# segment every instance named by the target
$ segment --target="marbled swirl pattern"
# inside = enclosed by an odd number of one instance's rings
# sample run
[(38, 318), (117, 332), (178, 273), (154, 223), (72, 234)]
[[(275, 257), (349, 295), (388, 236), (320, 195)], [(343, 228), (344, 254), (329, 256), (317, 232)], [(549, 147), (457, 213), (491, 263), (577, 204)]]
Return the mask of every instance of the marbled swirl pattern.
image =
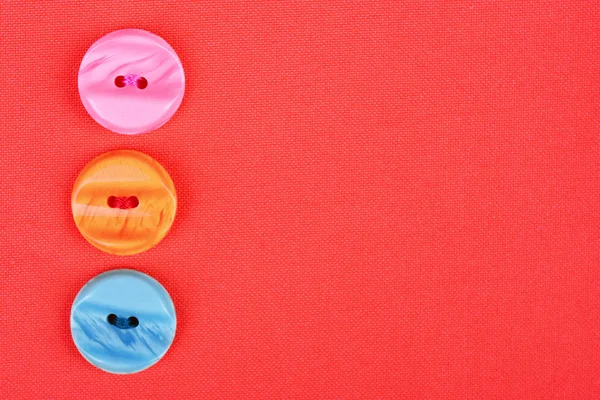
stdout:
[[(74, 220), (79, 230), (86, 240), (100, 250), (113, 254), (122, 255), (136, 254), (147, 250), (159, 243), (168, 232), (172, 225), (176, 214), (177, 202), (175, 187), (168, 173), (157, 161), (142, 153), (130, 150), (116, 150), (99, 156), (86, 165), (75, 182), (72, 195), (72, 209)], [(108, 199), (114, 196), (128, 198), (134, 196), (138, 199), (138, 207), (126, 209), (111, 208)]]
[[(146, 275), (132, 270), (116, 270), (99, 275), (84, 286), (74, 301), (71, 314), (71, 331), (75, 344), (82, 355), (92, 364), (106, 371), (114, 373), (134, 373), (147, 368), (155, 363), (166, 353), (174, 338), (176, 327), (176, 320), (174, 306), (168, 294), (158, 282)], [(120, 329), (108, 323), (107, 317), (110, 313), (126, 317), (135, 316), (139, 321), (139, 326), (131, 329)]]
[[(147, 132), (157, 129), (169, 120), (178, 108), (183, 98), (185, 83), (183, 68), (177, 55), (168, 43), (159, 37), (146, 31), (135, 29), (124, 29), (106, 35), (93, 44), (83, 58), (79, 72), (78, 83), (81, 99), (88, 113), (101, 125), (115, 132), (126, 134), (135, 134)], [(119, 76), (130, 75), (144, 77), (148, 82), (146, 89), (140, 89), (134, 86), (117, 87), (114, 80)]]

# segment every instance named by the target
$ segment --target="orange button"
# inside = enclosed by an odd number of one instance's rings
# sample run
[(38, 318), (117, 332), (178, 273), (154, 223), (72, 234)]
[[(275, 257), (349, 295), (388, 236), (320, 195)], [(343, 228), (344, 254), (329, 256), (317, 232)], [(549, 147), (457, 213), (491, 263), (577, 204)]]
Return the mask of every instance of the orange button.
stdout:
[(76, 225), (86, 240), (99, 249), (109, 253), (120, 255), (132, 255), (148, 250), (160, 242), (170, 229), (175, 217), (177, 201), (174, 185), (168, 173), (157, 161), (142, 153), (130, 150), (118, 150), (103, 154), (88, 163), (76, 180), (72, 195), (72, 210)]

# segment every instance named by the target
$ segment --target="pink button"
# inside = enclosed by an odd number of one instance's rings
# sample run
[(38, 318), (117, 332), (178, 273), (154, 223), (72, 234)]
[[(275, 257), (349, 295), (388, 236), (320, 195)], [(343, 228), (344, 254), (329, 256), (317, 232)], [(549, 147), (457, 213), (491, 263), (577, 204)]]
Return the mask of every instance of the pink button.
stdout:
[(115, 132), (125, 134), (138, 134), (155, 130), (167, 122), (177, 110), (182, 100), (185, 87), (185, 79), (182, 65), (177, 55), (170, 45), (161, 38), (147, 31), (136, 29), (124, 29), (107, 34), (92, 45), (83, 58), (79, 71), (78, 82), (79, 92), (84, 106), (93, 119), (106, 128)]

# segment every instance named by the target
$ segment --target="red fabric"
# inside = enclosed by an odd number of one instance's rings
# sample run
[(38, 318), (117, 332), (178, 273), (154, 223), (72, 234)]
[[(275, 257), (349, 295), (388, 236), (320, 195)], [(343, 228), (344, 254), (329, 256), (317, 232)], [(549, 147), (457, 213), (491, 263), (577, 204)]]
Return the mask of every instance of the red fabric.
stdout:
[[(232, 398), (415, 399), (600, 399), (600, 14), (600, 2), (460, 1), (456, 2), (344, 1), (229, 2), (59, 1), (41, 4), (13, 0), (0, 2), (0, 97), (1, 135), (0, 180), (4, 200), (0, 246), (0, 399), (169, 399)], [(179, 54), (187, 74), (184, 102), (171, 121), (154, 133), (129, 137), (107, 132), (87, 115), (77, 93), (77, 72), (82, 56), (93, 42), (108, 32), (125, 27), (143, 28), (164, 37)], [(155, 276), (172, 294), (178, 313), (178, 331), (170, 352), (153, 368), (133, 376), (115, 376), (94, 368), (79, 355), (71, 339), (68, 319), (72, 300), (83, 284), (102, 271), (128, 266)], [(69, 210), (72, 185), (83, 165), (101, 153), (122, 148), (140, 150), (160, 161), (171, 174), (179, 194), (179, 210), (172, 230), (161, 244), (140, 256), (122, 257), (107, 255), (90, 246), (77, 231)]]

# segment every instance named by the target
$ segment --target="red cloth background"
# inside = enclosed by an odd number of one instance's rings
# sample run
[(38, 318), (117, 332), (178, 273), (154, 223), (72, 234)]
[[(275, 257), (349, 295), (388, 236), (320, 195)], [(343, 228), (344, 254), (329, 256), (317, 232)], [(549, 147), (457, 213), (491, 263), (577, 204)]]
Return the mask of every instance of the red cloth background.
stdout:
[[(29, 2), (0, 2), (1, 45), (0, 78), (2, 229), (0, 236), (0, 399), (190, 399), (209, 398), (438, 399), (600, 399), (600, 2), (461, 1), (457, 2), (344, 1), (228, 2), (81, 1)], [(81, 58), (92, 43), (107, 32), (126, 27), (144, 28), (165, 38), (179, 54), (186, 72), (186, 92), (181, 108), (165, 126), (152, 133), (128, 138), (105, 130), (88, 116), (78, 96), (77, 75)], [(135, 268), (156, 277), (172, 295), (178, 314), (178, 331), (172, 348), (158, 364), (139, 374), (118, 377), (96, 369), (79, 355), (69, 335), (70, 304), (83, 284), (102, 271), (123, 267)], [(170, 172), (179, 194), (179, 211), (172, 229), (160, 246), (133, 257), (110, 256), (95, 249), (80, 236), (71, 217), (70, 196), (74, 180), (86, 163), (103, 152), (123, 148), (140, 150), (159, 160)]]

